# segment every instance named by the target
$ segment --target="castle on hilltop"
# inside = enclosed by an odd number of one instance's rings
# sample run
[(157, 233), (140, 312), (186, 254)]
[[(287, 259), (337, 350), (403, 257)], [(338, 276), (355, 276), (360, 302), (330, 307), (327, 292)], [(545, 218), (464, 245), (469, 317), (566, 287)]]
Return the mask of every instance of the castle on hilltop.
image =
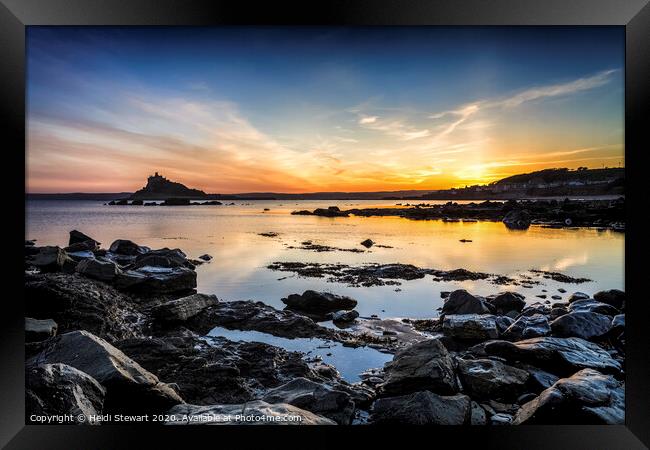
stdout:
[(207, 196), (206, 192), (196, 189), (191, 189), (180, 183), (169, 180), (157, 172), (148, 177), (146, 186), (134, 193), (130, 199), (166, 199), (171, 197), (178, 198), (186, 198), (199, 199)]

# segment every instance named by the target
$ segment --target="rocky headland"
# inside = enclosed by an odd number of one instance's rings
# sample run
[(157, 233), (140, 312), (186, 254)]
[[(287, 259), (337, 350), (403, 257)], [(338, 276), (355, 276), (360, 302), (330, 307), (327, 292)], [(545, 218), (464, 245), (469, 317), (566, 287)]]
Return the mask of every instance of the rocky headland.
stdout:
[[(152, 249), (128, 240), (117, 240), (105, 248), (89, 235), (73, 230), (67, 247), (39, 246), (33, 241), (25, 241), (26, 421), (38, 414), (70, 414), (88, 417), (105, 414), (151, 415), (170, 425), (232, 423), (323, 424), (356, 424), (371, 423), (508, 425), (513, 424), (623, 424), (624, 417), (625, 334), (625, 293), (617, 290), (601, 291), (592, 296), (576, 292), (555, 303), (532, 302), (516, 292), (499, 292), (485, 298), (460, 289), (447, 294), (439, 316), (423, 320), (359, 317), (355, 298), (310, 290), (286, 296), (283, 311), (256, 301), (224, 301), (215, 296), (196, 292), (197, 266), (212, 259), (208, 254), (192, 260), (180, 249)], [(361, 382), (345, 382), (335, 367), (301, 353), (258, 342), (235, 341), (207, 335), (214, 327), (266, 333), (285, 338), (316, 338), (350, 347), (370, 346), (392, 355), (390, 363), (361, 373)], [(330, 274), (365, 286), (367, 280), (415, 279), (424, 276), (474, 276), (471, 272), (448, 275), (403, 264), (354, 272), (345, 267), (329, 269)], [(204, 421), (204, 417), (233, 417), (227, 422)], [(337, 327), (320, 325), (330, 319)], [(102, 422), (88, 420), (78, 423), (97, 424)]]

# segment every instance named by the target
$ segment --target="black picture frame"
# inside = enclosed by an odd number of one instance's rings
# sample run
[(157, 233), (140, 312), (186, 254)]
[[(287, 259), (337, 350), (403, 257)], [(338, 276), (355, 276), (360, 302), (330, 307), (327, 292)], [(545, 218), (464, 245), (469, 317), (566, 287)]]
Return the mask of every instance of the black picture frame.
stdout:
[[(643, 286), (647, 263), (642, 248), (649, 248), (644, 215), (647, 188), (643, 160), (644, 153), (649, 149), (650, 111), (650, 4), (645, 0), (355, 0), (285, 2), (154, 0), (0, 0), (0, 100), (3, 130), (3, 196), (11, 211), (4, 221), (5, 230), (18, 229), (9, 235), (3, 279), (6, 287), (2, 302), (1, 352), (2, 360), (0, 402), (0, 445), (13, 449), (80, 448), (134, 448), (137, 442), (146, 442), (148, 447), (200, 445), (198, 439), (215, 446), (251, 448), (250, 439), (264, 439), (256, 445), (327, 447), (352, 445), (351, 437), (363, 439), (364, 446), (381, 444), (391, 438), (401, 445), (444, 445), (448, 441), (458, 448), (472, 444), (487, 448), (642, 449), (650, 445), (650, 365), (648, 361), (648, 299)], [(336, 427), (181, 427), (109, 426), (93, 427), (24, 425), (24, 317), (22, 297), (23, 245), (17, 235), (25, 229), (25, 27), (30, 25), (333, 25), (356, 26), (396, 25), (405, 26), (435, 25), (600, 26), (624, 26), (626, 31), (625, 104), (626, 191), (627, 202), (625, 288), (628, 297), (626, 367), (626, 421), (624, 426), (438, 427)]]

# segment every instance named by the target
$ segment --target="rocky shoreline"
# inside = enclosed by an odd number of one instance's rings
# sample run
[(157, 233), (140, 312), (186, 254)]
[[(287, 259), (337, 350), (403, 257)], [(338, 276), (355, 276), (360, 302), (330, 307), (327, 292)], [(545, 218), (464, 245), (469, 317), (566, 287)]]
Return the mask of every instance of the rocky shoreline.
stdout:
[[(116, 240), (106, 249), (90, 237), (73, 229), (67, 247), (39, 247), (32, 241), (25, 241), (26, 421), (34, 424), (34, 415), (68, 414), (90, 416), (106, 414), (163, 415), (166, 424), (222, 423), (199, 418), (229, 416), (232, 420), (224, 423), (347, 424), (382, 423), (499, 425), (545, 423), (572, 424), (624, 423), (625, 293), (613, 289), (590, 296), (576, 292), (565, 301), (529, 303), (521, 294), (501, 291), (484, 298), (459, 289), (447, 295), (439, 317), (422, 320), (359, 317), (354, 298), (316, 291), (291, 294), (282, 300), (286, 307), (283, 311), (256, 301), (223, 301), (212, 295), (196, 293), (196, 266), (212, 259), (208, 254), (192, 261), (179, 249), (151, 249), (127, 240)], [(264, 333), (284, 338), (316, 338), (348, 347), (368, 346), (394, 356), (385, 366), (367, 370), (355, 384), (343, 379), (336, 368), (317, 359), (265, 343), (236, 341), (207, 335), (215, 327)], [(424, 268), (371, 267), (376, 280), (421, 278)], [(344, 270), (344, 276), (367, 276), (366, 272), (350, 273)], [(319, 323), (332, 320), (336, 327), (326, 327)], [(78, 423), (99, 424), (88, 420)]]
[(512, 229), (526, 229), (533, 225), (554, 228), (577, 227), (594, 227), (604, 230), (625, 231), (625, 199), (622, 197), (615, 200), (510, 200), (503, 202), (487, 200), (479, 203), (473, 202), (462, 204), (450, 201), (444, 204), (421, 203), (417, 204), (398, 204), (394, 207), (378, 208), (357, 208), (342, 210), (334, 205), (327, 208), (318, 208), (312, 211), (300, 210), (292, 212), (293, 215), (312, 215), (326, 217), (348, 217), (352, 215), (363, 217), (379, 216), (380, 217), (393, 216), (416, 220), (440, 220), (450, 222), (465, 221), (469, 222), (482, 221), (497, 221)]

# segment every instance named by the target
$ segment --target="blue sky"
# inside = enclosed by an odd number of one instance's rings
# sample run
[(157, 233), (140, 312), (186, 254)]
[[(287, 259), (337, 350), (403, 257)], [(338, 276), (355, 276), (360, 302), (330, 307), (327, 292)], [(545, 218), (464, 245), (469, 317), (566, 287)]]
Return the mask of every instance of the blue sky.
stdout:
[(27, 28), (28, 86), (28, 189), (32, 192), (117, 191), (138, 189), (153, 170), (211, 192), (429, 189), (489, 182), (508, 175), (545, 167), (612, 166), (623, 164), (624, 29), (609, 27), (562, 28), (496, 27), (254, 28), (250, 27), (194, 28), (31, 27)]

